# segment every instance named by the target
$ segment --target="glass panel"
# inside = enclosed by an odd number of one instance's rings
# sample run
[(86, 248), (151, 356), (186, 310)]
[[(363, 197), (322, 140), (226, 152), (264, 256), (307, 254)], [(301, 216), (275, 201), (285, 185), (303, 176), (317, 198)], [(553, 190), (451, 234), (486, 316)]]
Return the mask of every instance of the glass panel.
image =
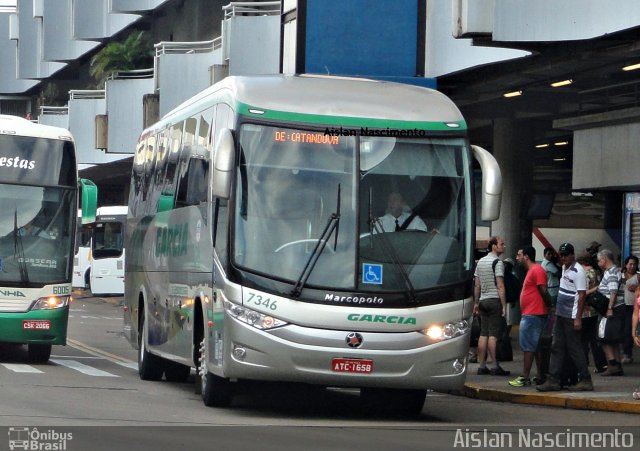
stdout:
[(94, 259), (107, 258), (116, 258), (122, 256), (124, 238), (123, 233), (123, 228), (121, 222), (98, 222), (95, 226), (93, 236), (92, 254)]
[(461, 140), (420, 140), (385, 138), (361, 139), (362, 169), (360, 191), (360, 269), (379, 273), (380, 277), (359, 277), (361, 290), (390, 291), (418, 290), (461, 281), (468, 275), (464, 271), (469, 268), (470, 253), (467, 248), (469, 229), (465, 178), (469, 176), (465, 142)]
[(72, 265), (73, 241), (73, 217), (77, 215), (75, 200), (75, 191), (67, 189), (10, 185), (0, 185), (0, 211), (5, 212), (0, 218), (0, 284), (9, 285), (13, 284), (38, 285), (63, 282), (69, 279)]
[(355, 160), (356, 142), (355, 137), (331, 137), (319, 132), (245, 124), (240, 131), (241, 156), (237, 175), (234, 258), (237, 264), (251, 270), (294, 282), (298, 280), (315, 247), (334, 214), (340, 212), (338, 228), (324, 238), (327, 244), (308, 280), (307, 285), (313, 285), (348, 288), (354, 286), (355, 238)]

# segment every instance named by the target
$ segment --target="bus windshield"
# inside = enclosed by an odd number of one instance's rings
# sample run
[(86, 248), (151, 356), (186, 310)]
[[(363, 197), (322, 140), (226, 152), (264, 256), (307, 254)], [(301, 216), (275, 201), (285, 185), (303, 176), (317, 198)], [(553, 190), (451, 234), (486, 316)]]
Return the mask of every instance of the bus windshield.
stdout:
[[(234, 234), (234, 264), (261, 275), (298, 283), (304, 267), (314, 256), (318, 260), (305, 283), (308, 287), (377, 292), (412, 292), (468, 280), (471, 267), (470, 165), (468, 146), (463, 138), (424, 138), (328, 135), (323, 132), (249, 124), (244, 124), (239, 132), (240, 160), (236, 182), (236, 200)], [(319, 240), (324, 247), (313, 255)], [(329, 225), (330, 233), (324, 233)]]
[(76, 210), (74, 193), (72, 189), (1, 184), (0, 189), (0, 211), (4, 212), (0, 219), (0, 281), (2, 285), (38, 286), (66, 281), (70, 275), (70, 257), (73, 247), (72, 237), (70, 233)]

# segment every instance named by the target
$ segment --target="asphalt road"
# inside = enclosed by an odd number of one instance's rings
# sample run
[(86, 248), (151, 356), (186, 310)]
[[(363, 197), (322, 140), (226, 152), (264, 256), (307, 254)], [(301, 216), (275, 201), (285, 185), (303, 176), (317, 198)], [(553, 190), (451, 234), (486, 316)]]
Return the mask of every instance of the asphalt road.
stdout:
[[(447, 394), (430, 393), (420, 417), (399, 418), (365, 410), (355, 390), (328, 390), (288, 384), (245, 384), (229, 409), (207, 408), (194, 391), (193, 379), (188, 383), (153, 382), (141, 381), (137, 375), (136, 354), (122, 335), (122, 313), (116, 299), (80, 298), (72, 305), (68, 346), (54, 348), (50, 363), (33, 365), (26, 362), (26, 349), (0, 344), (0, 449), (11, 449), (9, 440), (29, 436), (46, 445), (38, 449), (49, 449), (57, 439), (58, 449), (75, 450), (123, 449), (148, 450), (251, 449), (272, 450), (343, 450), (456, 449), (479, 448), (525, 449), (519, 441), (523, 431), (567, 434), (598, 431), (615, 433), (615, 428), (630, 434), (634, 447), (640, 445), (637, 415), (583, 411), (570, 411), (558, 408), (516, 405), (475, 400)], [(503, 440), (492, 443), (485, 440), (498, 432)]]

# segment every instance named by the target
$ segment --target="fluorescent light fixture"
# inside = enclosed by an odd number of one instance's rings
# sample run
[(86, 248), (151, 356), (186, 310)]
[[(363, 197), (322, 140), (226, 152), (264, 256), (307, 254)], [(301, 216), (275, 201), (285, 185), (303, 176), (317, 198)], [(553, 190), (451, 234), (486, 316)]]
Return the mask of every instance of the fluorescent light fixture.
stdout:
[(554, 145), (557, 146), (562, 146), (567, 145), (570, 143), (567, 141), (558, 141), (560, 142), (555, 142)]
[(567, 79), (565, 80), (559, 81), (551, 83), (550, 86), (555, 87), (553, 88), (565, 86), (569, 85), (573, 83), (572, 79)]
[(545, 144), (539, 144), (534, 147), (540, 149), (549, 147), (549, 144), (547, 143), (543, 143)]
[(522, 95), (522, 91), (520, 90), (516, 91), (515, 91), (504, 93), (503, 96), (507, 98), (514, 97), (516, 97)]
[(566, 161), (566, 158), (554, 158), (553, 161), (556, 162), (562, 162)]
[(623, 67), (622, 70), (625, 71), (629, 71), (633, 70), (640, 69), (640, 62), (639, 64), (635, 64)]

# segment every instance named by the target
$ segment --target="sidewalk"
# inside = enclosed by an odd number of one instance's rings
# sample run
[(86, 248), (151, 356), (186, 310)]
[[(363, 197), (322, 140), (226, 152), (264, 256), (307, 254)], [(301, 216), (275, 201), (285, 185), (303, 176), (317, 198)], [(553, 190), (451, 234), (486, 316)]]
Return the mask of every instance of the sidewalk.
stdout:
[[(640, 349), (634, 348), (634, 363), (624, 365), (624, 377), (603, 377), (598, 374), (591, 373), (594, 387), (594, 392), (573, 392), (566, 390), (558, 392), (538, 392), (534, 386), (522, 387), (511, 387), (507, 382), (519, 376), (522, 370), (523, 354), (519, 349), (517, 338), (518, 332), (516, 328), (511, 332), (514, 361), (499, 363), (503, 368), (512, 372), (509, 376), (477, 375), (478, 363), (472, 363), (468, 365), (467, 377), (464, 389), (464, 395), (471, 398), (493, 401), (561, 407), (572, 409), (593, 410), (628, 413), (640, 413), (640, 400), (633, 400), (632, 395), (633, 391), (640, 388)], [(531, 376), (535, 376), (535, 363), (531, 372)], [(594, 370), (591, 365), (590, 371)]]

